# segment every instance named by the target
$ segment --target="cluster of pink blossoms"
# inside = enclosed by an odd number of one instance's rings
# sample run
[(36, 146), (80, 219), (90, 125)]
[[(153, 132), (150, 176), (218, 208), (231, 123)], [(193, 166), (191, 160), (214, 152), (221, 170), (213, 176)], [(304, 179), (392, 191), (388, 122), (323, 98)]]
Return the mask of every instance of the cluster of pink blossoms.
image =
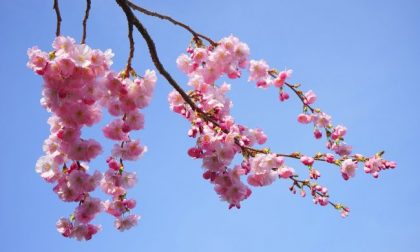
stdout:
[[(192, 123), (188, 135), (197, 139), (196, 146), (191, 148), (188, 153), (191, 157), (203, 159), (204, 172), (203, 177), (213, 183), (216, 191), (223, 200), (228, 202), (230, 208), (235, 207), (240, 208), (240, 203), (251, 195), (251, 189), (241, 181), (241, 176), (246, 176), (249, 184), (255, 186), (263, 186), (271, 184), (276, 177), (287, 178), (293, 175), (293, 169), (284, 165), (283, 158), (270, 153), (260, 153), (254, 156), (246, 155), (247, 149), (257, 144), (264, 144), (268, 138), (261, 129), (251, 129), (243, 125), (236, 124), (233, 118), (230, 114), (231, 102), (225, 94), (231, 89), (229, 84), (223, 83), (219, 86), (214, 83), (224, 75), (232, 79), (239, 78), (241, 74), (240, 69), (248, 66), (249, 47), (244, 43), (240, 42), (238, 38), (231, 36), (219, 41), (217, 47), (189, 47), (186, 54), (182, 54), (177, 60), (178, 67), (189, 76), (188, 85), (194, 89), (189, 93), (191, 98), (206, 115), (211, 117), (211, 121), (194, 111), (182, 98), (176, 91), (171, 92), (168, 98), (171, 110), (182, 115)], [(228, 168), (237, 153), (242, 153), (245, 157), (241, 164)]]
[[(344, 137), (347, 132), (347, 128), (342, 125), (332, 126), (331, 116), (317, 108), (311, 106), (316, 102), (317, 98), (316, 94), (311, 90), (304, 92), (298, 89), (300, 85), (290, 85), (285, 80), (291, 76), (292, 70), (287, 70), (279, 72), (274, 69), (270, 69), (269, 65), (263, 60), (251, 60), (249, 69), (250, 73), (249, 81), (255, 81), (258, 88), (265, 88), (273, 86), (279, 89), (279, 97), (280, 101), (284, 101), (289, 98), (289, 94), (284, 90), (285, 86), (289, 87), (292, 91), (296, 93), (300, 99), (303, 105), (303, 113), (299, 114), (297, 118), (298, 122), (304, 124), (313, 123), (314, 127), (313, 134), (316, 139), (321, 139), (323, 134), (321, 130), (324, 130), (327, 138), (326, 148), (334, 152), (341, 157), (336, 159), (334, 155), (330, 153), (320, 154), (316, 155), (317, 160), (320, 160), (335, 164), (340, 166), (340, 170), (344, 179), (347, 180), (355, 175), (356, 166), (360, 161), (365, 163), (364, 172), (372, 174), (373, 177), (377, 178), (381, 170), (396, 168), (396, 163), (392, 161), (388, 161), (381, 158), (383, 153), (379, 153), (369, 158), (365, 157), (360, 154), (350, 155), (352, 151), (352, 147), (344, 142)], [(303, 164), (309, 167), (309, 175), (311, 179), (316, 179), (320, 177), (320, 172), (311, 166), (315, 160), (313, 157), (299, 156)]]
[[(249, 47), (234, 36), (230, 36), (207, 48), (197, 39), (177, 60), (177, 65), (189, 78), (188, 84), (192, 89), (188, 93), (190, 101), (185, 101), (180, 93), (172, 91), (168, 98), (171, 110), (185, 117), (192, 124), (187, 134), (196, 140), (196, 145), (188, 150), (189, 156), (202, 160), (203, 178), (210, 181), (219, 197), (228, 203), (229, 208), (241, 208), (241, 202), (251, 196), (251, 190), (248, 186), (268, 186), (278, 178), (292, 180), (291, 192), (295, 193), (298, 187), (303, 198), (306, 194), (305, 188), (309, 189), (314, 203), (323, 206), (331, 204), (345, 217), (350, 212), (349, 208), (329, 200), (328, 189), (316, 182), (322, 174), (313, 166), (317, 160), (339, 166), (342, 176), (346, 180), (354, 176), (359, 162), (364, 163), (364, 171), (377, 178), (380, 171), (396, 167), (395, 162), (384, 160), (381, 151), (369, 158), (359, 154), (351, 155), (352, 148), (343, 141), (347, 130), (343, 125), (332, 126), (330, 115), (310, 106), (318, 99), (313, 91), (303, 92), (299, 89), (300, 85), (292, 85), (286, 82), (293, 70), (278, 71), (270, 68), (264, 60), (249, 60)], [(61, 218), (57, 223), (57, 229), (64, 236), (88, 241), (102, 227), (91, 223), (97, 214), (104, 211), (115, 217), (114, 226), (122, 232), (136, 225), (141, 216), (129, 213), (136, 205), (136, 200), (127, 198), (127, 191), (137, 183), (136, 173), (125, 171), (124, 162), (137, 160), (148, 149), (138, 141), (130, 138), (130, 132), (144, 128), (144, 117), (139, 111), (150, 103), (156, 81), (156, 74), (148, 69), (142, 77), (137, 76), (130, 67), (118, 74), (110, 70), (113, 55), (110, 49), (104, 52), (93, 49), (84, 44), (76, 44), (72, 38), (58, 36), (53, 43), (54, 51), (48, 54), (35, 47), (28, 50), (29, 61), (27, 66), (44, 78), (44, 88), (41, 103), (52, 115), (48, 121), (51, 133), (44, 143), (44, 155), (37, 161), (36, 170), (45, 181), (55, 184), (53, 190), (62, 201), (79, 203), (69, 218)], [(280, 102), (289, 99), (289, 94), (284, 90), (289, 87), (303, 103), (303, 113), (298, 115), (298, 121), (305, 124), (314, 123), (314, 138), (321, 139), (324, 129), (327, 139), (327, 148), (335, 153), (318, 153), (311, 157), (297, 152), (289, 154), (272, 154), (268, 148), (254, 149), (255, 144), (263, 145), (268, 138), (260, 128), (253, 129), (236, 123), (230, 112), (232, 103), (227, 96), (231, 86), (225, 82), (217, 84), (218, 80), (225, 76), (232, 79), (241, 78), (241, 69), (249, 69), (249, 81), (255, 81), (258, 88), (267, 88), (271, 86), (278, 88)], [(104, 108), (115, 118), (103, 128), (104, 137), (115, 141), (111, 154), (106, 160), (108, 168), (104, 173), (98, 171), (88, 174), (88, 163), (102, 152), (101, 144), (93, 139), (82, 139), (83, 126), (91, 126), (99, 122)], [(308, 169), (308, 179), (299, 180), (295, 170), (285, 164), (285, 158), (299, 159)], [(112, 199), (103, 201), (90, 195), (98, 187)], [(231, 164), (238, 153), (244, 158), (239, 164)]]
[[(315, 204), (323, 206), (330, 204), (340, 211), (343, 217), (348, 216), (349, 208), (339, 204), (335, 204), (329, 201), (328, 189), (319, 185), (315, 182), (321, 175), (319, 171), (313, 167), (314, 161), (322, 161), (341, 166), (342, 175), (346, 179), (353, 176), (357, 162), (365, 162), (365, 171), (375, 176), (381, 170), (395, 167), (395, 163), (383, 160), (379, 154), (371, 158), (366, 158), (360, 155), (349, 156), (351, 152), (351, 147), (343, 142), (343, 137), (346, 132), (346, 127), (339, 125), (335, 127), (331, 127), (331, 117), (318, 109), (314, 109), (309, 105), (314, 103), (317, 97), (313, 91), (303, 92), (298, 89), (299, 85), (290, 85), (285, 81), (292, 75), (292, 70), (279, 71), (270, 68), (264, 60), (248, 60), (249, 52), (249, 47), (233, 35), (220, 40), (217, 44), (206, 47), (201, 43), (195, 43), (187, 48), (187, 54), (183, 54), (177, 58), (177, 65), (189, 78), (188, 85), (193, 88), (188, 93), (191, 100), (196, 104), (196, 108), (192, 108), (175, 90), (170, 93), (168, 99), (171, 110), (184, 116), (191, 124), (188, 135), (196, 139), (196, 145), (188, 150), (189, 156), (202, 160), (204, 171), (203, 177), (215, 185), (215, 190), (222, 200), (227, 201), (230, 208), (235, 207), (240, 208), (240, 203), (251, 195), (251, 189), (241, 180), (241, 176), (245, 176), (248, 184), (254, 186), (266, 186), (274, 182), (276, 178), (292, 179), (293, 183), (290, 191), (295, 192), (295, 187), (300, 188), (302, 197), (306, 195), (304, 188), (309, 188)], [(290, 96), (284, 89), (289, 86), (298, 96), (304, 105), (304, 113), (298, 116), (298, 121), (302, 123), (314, 122), (314, 134), (317, 139), (323, 136), (319, 128), (325, 128), (328, 139), (327, 148), (333, 150), (339, 157), (329, 153), (319, 153), (312, 157), (295, 152), (289, 155), (270, 153), (269, 149), (253, 149), (254, 144), (264, 144), (268, 137), (259, 129), (251, 129), (243, 125), (236, 124), (230, 113), (232, 103), (226, 95), (231, 86), (225, 82), (217, 84), (217, 80), (225, 75), (230, 79), (241, 78), (241, 72), (243, 68), (248, 68), (250, 73), (248, 80), (255, 81), (258, 88), (267, 88), (273, 86), (279, 89), (279, 101), (286, 101)], [(300, 159), (303, 165), (309, 167), (309, 180), (298, 180), (293, 168), (287, 166), (284, 161), (284, 157)], [(241, 154), (243, 158), (241, 164), (230, 167), (236, 154)], [(306, 113), (309, 109), (312, 113)]]
[[(135, 173), (126, 172), (123, 168), (123, 160), (136, 160), (145, 150), (138, 140), (131, 140), (127, 134), (132, 130), (143, 129), (144, 119), (137, 109), (145, 107), (149, 103), (156, 80), (155, 72), (147, 71), (144, 78), (137, 78), (133, 81), (123, 75), (117, 75), (110, 70), (113, 54), (110, 50), (103, 52), (83, 44), (76, 44), (73, 38), (58, 36), (53, 43), (54, 52), (46, 53), (35, 47), (28, 49), (29, 60), (27, 65), (35, 72), (43, 77), (44, 81), (41, 103), (43, 107), (53, 115), (48, 119), (51, 135), (45, 140), (43, 148), (45, 155), (38, 159), (36, 166), (36, 170), (45, 181), (55, 184), (53, 189), (60, 199), (67, 202), (78, 202), (79, 204), (69, 218), (61, 218), (57, 223), (57, 229), (64, 236), (84, 240), (88, 240), (101, 229), (100, 225), (90, 224), (96, 215), (104, 210), (118, 218), (114, 225), (120, 230), (124, 230), (136, 224), (139, 217), (135, 215), (122, 216), (135, 206), (135, 200), (126, 200), (126, 190), (134, 185), (136, 181)], [(103, 130), (106, 137), (121, 142), (112, 149), (112, 156), (107, 160), (109, 169), (104, 175), (97, 170), (92, 174), (88, 174), (88, 162), (96, 158), (103, 151), (100, 143), (93, 139), (83, 139), (81, 136), (84, 125), (89, 127), (101, 121), (101, 113), (104, 106), (112, 115), (122, 117), (107, 125)], [(99, 185), (105, 193), (113, 195), (112, 202), (104, 202), (90, 195)], [(120, 162), (116, 164), (115, 158), (119, 158)]]
[(132, 140), (129, 135), (130, 131), (139, 130), (144, 128), (144, 116), (138, 111), (149, 105), (157, 78), (153, 71), (147, 70), (142, 78), (135, 77), (134, 80), (117, 76), (113, 73), (109, 73), (106, 77), (105, 85), (108, 91), (108, 95), (104, 104), (107, 108), (110, 114), (117, 118), (104, 127), (103, 132), (106, 137), (117, 142), (113, 147), (112, 152), (112, 156), (107, 159), (109, 169), (105, 173), (104, 179), (101, 185), (103, 191), (107, 194), (112, 196), (112, 200), (104, 202), (105, 211), (110, 214), (116, 217), (115, 226), (118, 230), (122, 231), (130, 228), (137, 224), (140, 216), (133, 214), (123, 215), (135, 207), (136, 203), (135, 199), (126, 199), (128, 189), (134, 186), (137, 180), (135, 172), (131, 173), (124, 170), (124, 160), (136, 161), (148, 148), (140, 145), (140, 140)]

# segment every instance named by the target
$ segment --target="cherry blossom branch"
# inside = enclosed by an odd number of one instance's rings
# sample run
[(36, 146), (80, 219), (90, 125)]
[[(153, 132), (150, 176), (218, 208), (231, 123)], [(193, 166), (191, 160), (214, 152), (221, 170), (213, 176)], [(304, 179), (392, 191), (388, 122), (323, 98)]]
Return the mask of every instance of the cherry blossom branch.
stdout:
[(56, 33), (55, 33), (57, 37), (60, 36), (61, 28), (61, 22), (62, 20), (59, 7), (58, 0), (54, 0), (53, 5), (53, 9), (55, 10), (56, 16)]
[[(149, 50), (150, 55), (154, 64), (157, 69), (161, 74), (169, 83), (182, 97), (187, 104), (199, 115), (205, 120), (212, 123), (215, 126), (221, 129), (226, 135), (230, 132), (226, 129), (222, 128), (217, 121), (212, 118), (207, 114), (201, 110), (184, 90), (180, 86), (166, 70), (160, 61), (157, 52), (155, 44), (153, 40), (146, 29), (134, 14), (130, 8), (130, 2), (125, 0), (116, 0), (125, 13), (130, 27), (130, 24), (135, 26), (145, 40)], [(235, 139), (235, 143), (243, 150), (248, 151), (259, 153), (267, 153), (267, 150), (261, 150), (252, 148), (247, 146), (241, 145), (237, 139)], [(301, 154), (296, 152), (291, 154), (285, 154), (277, 153), (276, 155), (289, 158), (300, 159)], [(321, 161), (326, 161), (319, 157), (314, 159)]]
[(128, 5), (128, 1), (124, 0), (115, 0), (120, 6), (124, 12), (127, 18), (128, 22), (135, 26), (144, 39), (146, 43), (153, 63), (158, 71), (180, 95), (181, 95), (185, 102), (189, 104), (193, 110), (202, 115), (207, 119), (217, 124), (214, 120), (212, 120), (200, 109), (196, 105), (173, 78), (169, 73), (164, 67), (161, 62), (158, 56), (155, 44), (153, 40), (149, 34), (147, 30), (134, 14)]
[(89, 13), (91, 8), (91, 0), (86, 0), (86, 6), (85, 13), (82, 24), (83, 28), (83, 32), (82, 37), (81, 44), (85, 44), (86, 38), (87, 25), (87, 21), (89, 17)]
[(215, 46), (218, 44), (210, 38), (193, 30), (191, 27), (181, 22), (176, 20), (169, 16), (163, 15), (159, 13), (152, 11), (146, 9), (135, 4), (130, 1), (127, 1), (127, 3), (131, 8), (140, 12), (146, 15), (153, 16), (170, 22), (175, 25), (179, 26), (185, 29), (191, 33), (194, 37), (195, 38), (200, 38), (204, 39), (210, 43), (211, 45)]
[[(340, 204), (336, 204), (330, 201), (327, 193), (327, 189), (309, 181), (316, 180), (321, 174), (311, 166), (316, 161), (320, 161), (329, 163), (337, 166), (341, 166), (341, 171), (344, 179), (354, 176), (354, 171), (358, 162), (366, 162), (370, 160), (358, 154), (350, 156), (340, 154), (341, 158), (335, 159), (334, 155), (327, 153), (326, 154), (318, 153), (313, 157), (305, 156), (298, 152), (294, 152), (290, 154), (273, 153), (267, 148), (261, 149), (255, 149), (243, 143), (239, 135), (235, 137), (234, 142), (240, 148), (245, 160), (249, 157), (254, 157), (258, 154), (269, 154), (277, 156), (298, 159), (309, 168), (311, 180), (298, 180), (294, 178), (299, 176), (297, 175), (282, 177), (291, 179), (294, 182), (292, 188), (296, 186), (302, 189), (304, 195), (303, 187), (309, 187), (315, 203), (324, 206), (330, 204), (336, 209), (341, 211), (343, 216), (348, 215), (348, 208)], [(152, 61), (159, 72), (163, 76), (182, 98), (186, 104), (188, 104), (192, 111), (199, 118), (203, 119), (208, 126), (216, 132), (220, 131), (226, 134), (230, 133), (229, 129), (224, 127), (222, 122), (218, 121), (217, 116), (213, 116), (211, 111), (207, 113), (200, 108), (200, 105), (196, 104), (195, 92), (185, 92), (180, 86), (166, 70), (160, 61), (157, 52), (155, 44), (147, 30), (134, 14), (131, 8), (129, 0), (116, 0), (126, 15), (128, 23), (136, 27), (146, 42)], [(298, 89), (299, 85), (294, 85), (284, 82), (299, 98), (303, 104), (304, 108), (304, 112), (308, 109), (313, 113), (321, 113), (320, 109), (314, 109), (309, 105), (315, 101)], [(395, 163), (381, 160), (380, 154), (373, 162), (378, 162), (373, 165), (381, 165), (381, 169), (395, 168)], [(281, 77), (277, 70), (272, 69), (267, 72), (272, 77)], [(371, 172), (377, 168), (368, 168), (367, 172), (377, 177), (377, 171)], [(330, 131), (325, 127), (328, 139)], [(200, 40), (195, 46), (201, 47)], [(343, 140), (341, 136), (340, 141)]]

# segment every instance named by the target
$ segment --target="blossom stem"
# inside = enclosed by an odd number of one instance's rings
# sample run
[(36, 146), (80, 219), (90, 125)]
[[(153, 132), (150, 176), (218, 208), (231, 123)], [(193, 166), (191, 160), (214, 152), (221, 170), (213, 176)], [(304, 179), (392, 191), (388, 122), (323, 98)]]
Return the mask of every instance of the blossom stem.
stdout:
[(53, 9), (55, 10), (56, 16), (56, 33), (55, 33), (57, 37), (60, 36), (61, 28), (61, 22), (62, 20), (59, 7), (58, 0), (54, 0), (53, 5)]
[(128, 23), (128, 37), (130, 45), (129, 56), (127, 62), (126, 70), (125, 75), (128, 77), (132, 69), (132, 60), (134, 56), (135, 47), (135, 43), (133, 37), (133, 23), (129, 22)]
[(86, 0), (86, 6), (85, 13), (82, 24), (83, 28), (83, 30), (81, 44), (85, 44), (86, 39), (87, 27), (87, 20), (88, 20), (91, 7), (91, 0)]
[[(299, 180), (292, 176), (288, 177), (293, 181), (294, 185), (301, 189), (304, 187), (308, 187), (307, 188), (311, 189), (311, 186), (309, 180)], [(328, 199), (328, 203), (336, 209), (338, 209), (338, 205), (334, 203), (329, 200)], [(324, 196), (321, 193), (317, 192), (314, 192), (319, 196)]]

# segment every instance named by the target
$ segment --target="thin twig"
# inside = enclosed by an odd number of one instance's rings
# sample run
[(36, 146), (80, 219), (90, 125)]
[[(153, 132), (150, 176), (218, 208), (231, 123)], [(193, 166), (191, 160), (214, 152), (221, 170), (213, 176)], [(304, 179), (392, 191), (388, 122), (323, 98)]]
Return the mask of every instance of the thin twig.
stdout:
[(58, 0), (54, 0), (53, 5), (53, 9), (55, 10), (57, 22), (56, 20), (56, 33), (55, 33), (57, 37), (60, 36), (61, 28), (61, 22), (62, 20), (59, 7)]
[(132, 60), (134, 56), (135, 47), (135, 43), (133, 37), (133, 23), (129, 22), (128, 23), (128, 37), (130, 45), (129, 57), (128, 57), (126, 69), (126, 76), (130, 76), (129, 75), (132, 69)]
[(166, 20), (185, 29), (191, 33), (195, 38), (200, 38), (204, 39), (210, 43), (211, 45), (215, 46), (218, 44), (212, 40), (212, 39), (193, 30), (192, 28), (185, 24), (181, 22), (176, 20), (169, 16), (163, 15), (159, 13), (152, 11), (146, 9), (135, 4), (130, 1), (127, 1), (127, 3), (131, 8), (140, 12), (147, 15), (157, 17), (161, 19)]
[(140, 33), (144, 39), (147, 45), (152, 61), (159, 72), (169, 83), (182, 97), (186, 103), (188, 103), (194, 111), (201, 113), (205, 113), (200, 110), (190, 98), (167, 71), (162, 64), (158, 56), (155, 44), (148, 32), (141, 22), (137, 18), (133, 13), (131, 9), (128, 5), (128, 1), (124, 0), (115, 0), (120, 6), (124, 12), (127, 18), (127, 21), (135, 26)]
[(82, 37), (81, 44), (85, 44), (86, 38), (87, 25), (87, 21), (89, 17), (89, 14), (91, 6), (91, 0), (86, 0), (86, 8), (85, 13), (82, 24), (83, 28), (83, 32)]

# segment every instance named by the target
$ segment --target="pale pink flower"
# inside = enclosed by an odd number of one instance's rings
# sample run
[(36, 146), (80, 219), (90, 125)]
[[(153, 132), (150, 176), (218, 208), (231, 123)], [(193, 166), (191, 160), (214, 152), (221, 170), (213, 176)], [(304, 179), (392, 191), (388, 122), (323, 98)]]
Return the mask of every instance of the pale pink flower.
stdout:
[(60, 58), (57, 62), (57, 64), (60, 70), (61, 76), (64, 78), (69, 78), (73, 73), (75, 69), (75, 65), (72, 59), (68, 58)]
[(273, 81), (274, 85), (275, 86), (279, 88), (283, 86), (287, 78), (291, 78), (290, 77), (293, 71), (290, 68), (289, 70), (281, 71), (278, 75)]
[(119, 99), (109, 99), (107, 103), (108, 112), (112, 115), (114, 116), (118, 116), (123, 115), (122, 105)]
[(297, 119), (299, 123), (306, 124), (310, 123), (313, 119), (312, 116), (307, 114), (302, 113), (300, 114), (299, 114)]
[(320, 112), (312, 115), (314, 124), (319, 127), (325, 128), (326, 127), (330, 124), (331, 120), (331, 116), (323, 112)]
[(331, 134), (331, 138), (334, 140), (340, 139), (340, 138), (344, 137), (345, 133), (346, 135), (347, 129), (347, 128), (341, 125), (337, 125), (334, 129), (333, 133)]
[(341, 172), (344, 179), (347, 180), (350, 178), (355, 176), (355, 172), (357, 167), (357, 163), (355, 162), (351, 159), (347, 159), (343, 161), (341, 165)]
[(315, 179), (315, 180), (319, 178), (321, 175), (321, 173), (316, 169), (312, 168), (310, 171), (309, 176), (311, 179)]
[(189, 74), (191, 71), (192, 70), (190, 62), (190, 58), (189, 56), (185, 54), (182, 54), (177, 58), (176, 63), (179, 69), (185, 73), (185, 74)]
[(113, 140), (122, 141), (126, 141), (128, 140), (128, 136), (126, 131), (125, 133), (123, 130), (124, 121), (120, 119), (115, 119), (117, 120), (113, 120), (112, 122), (108, 124), (102, 129), (105, 136), (106, 137)]
[(28, 49), (27, 53), (29, 58), (27, 65), (31, 69), (38, 74), (42, 75), (43, 74), (48, 62), (48, 54), (42, 51), (36, 47), (31, 47), (33, 48)]
[(87, 181), (88, 182), (84, 184), (84, 189), (86, 192), (90, 192), (93, 191), (99, 186), (103, 176), (101, 172), (97, 171), (95, 171), (93, 175), (90, 175)]
[(295, 172), (293, 168), (285, 166), (282, 166), (278, 171), (280, 179), (281, 178), (291, 178), (289, 177), (293, 176), (294, 171)]
[(88, 197), (87, 198), (83, 200), (82, 204), (81, 204), (76, 208), (75, 213), (75, 219), (80, 223), (88, 224), (92, 219), (93, 220), (96, 215), (103, 210), (103, 208), (100, 199), (96, 198)]
[[(144, 125), (144, 116), (139, 111), (135, 110), (126, 114), (126, 118), (125, 118), (123, 127), (123, 131), (127, 132), (133, 130), (138, 130), (143, 129)], [(124, 128), (126, 125), (127, 129)]]
[(137, 176), (135, 172), (123, 172), (121, 175), (121, 186), (125, 188), (126, 189), (132, 188), (137, 182)]
[(365, 172), (370, 174), (375, 178), (377, 178), (379, 175), (380, 170), (384, 169), (385, 167), (383, 160), (379, 157), (374, 156), (370, 158), (365, 162), (364, 170)]
[(83, 161), (89, 161), (94, 158), (102, 152), (102, 148), (100, 144), (96, 141), (92, 139), (87, 140), (83, 140), (81, 139), (69, 144), (64, 144), (61, 146), (63, 152), (67, 153), (69, 159)]
[(84, 224), (78, 224), (74, 226), (73, 229), (71, 233), (71, 237), (75, 238), (80, 241), (83, 240), (90, 240), (94, 234), (95, 235), (98, 231), (102, 230), (100, 225)]
[(129, 160), (134, 161), (141, 157), (147, 150), (147, 146), (141, 146), (139, 140), (129, 140), (131, 141), (126, 141), (122, 148), (119, 144), (114, 145), (114, 147), (112, 151), (113, 156), (122, 158), (124, 160)]
[(38, 159), (38, 160), (35, 167), (36, 172), (40, 174), (42, 178), (46, 180), (47, 182), (52, 183), (54, 182), (60, 177), (61, 173), (59, 170), (58, 165), (52, 158), (51, 156), (43, 156)]
[(120, 217), (123, 214), (136, 206), (136, 201), (133, 199), (124, 199), (122, 200), (116, 199), (112, 201), (110, 201), (108, 200), (103, 203), (103, 206), (106, 212), (116, 217)]
[(344, 218), (348, 216), (350, 211), (351, 210), (347, 207), (344, 207), (344, 205), (341, 209), (341, 213), (340, 211), (341, 217), (342, 217)]
[(71, 143), (76, 142), (79, 138), (80, 140), (81, 132), (80, 128), (65, 127), (63, 128), (57, 132), (57, 137), (63, 141)]
[(119, 231), (124, 231), (129, 229), (133, 227), (137, 224), (140, 219), (140, 217), (139, 215), (131, 214), (129, 215), (124, 217), (120, 217), (116, 218), (114, 225)]
[(61, 218), (56, 222), (57, 231), (65, 237), (70, 237), (72, 233), (73, 225), (70, 221), (69, 219), (65, 218)]
[(68, 186), (65, 179), (61, 179), (63, 180), (59, 180), (59, 182), (53, 189), (54, 192), (57, 193), (57, 194), (61, 200), (68, 202), (78, 201), (82, 199), (80, 198), (84, 195), (79, 192), (81, 190), (76, 190)]
[(274, 172), (269, 172), (271, 173), (257, 174), (251, 174), (247, 177), (247, 181), (250, 185), (255, 186), (264, 186), (272, 184), (275, 180), (277, 176), (276, 175)]
[(352, 151), (352, 146), (348, 145), (343, 142), (341, 143), (333, 143), (332, 147), (331, 145), (331, 150), (336, 151), (334, 152), (341, 156), (345, 156), (349, 155)]
[(265, 143), (266, 142), (268, 137), (267, 136), (262, 130), (257, 128), (258, 129), (251, 129), (249, 130), (250, 134), (255, 140), (257, 143), (261, 145)]
[(316, 101), (317, 97), (315, 93), (311, 90), (310, 90), (304, 94), (305, 99), (304, 100), (305, 104), (308, 105), (312, 104)]
[(251, 60), (250, 63), (249, 71), (250, 71), (249, 81), (256, 81), (267, 78), (268, 77), (268, 73), (269, 67), (267, 63), (263, 60), (255, 61), (257, 60)]
[(52, 46), (56, 51), (55, 54), (59, 56), (59, 55), (71, 53), (70, 52), (73, 50), (76, 43), (74, 39), (70, 37), (59, 36), (54, 39)]
[(70, 57), (73, 59), (76, 65), (76, 66), (85, 68), (89, 66), (91, 64), (91, 60), (92, 50), (90, 47), (85, 44), (76, 44), (73, 49), (70, 53)]
[(75, 193), (80, 194), (85, 192), (85, 188), (88, 183), (89, 179), (89, 174), (87, 174), (85, 170), (74, 170), (70, 172), (70, 173), (67, 177), (67, 183), (68, 187), (74, 191)]

